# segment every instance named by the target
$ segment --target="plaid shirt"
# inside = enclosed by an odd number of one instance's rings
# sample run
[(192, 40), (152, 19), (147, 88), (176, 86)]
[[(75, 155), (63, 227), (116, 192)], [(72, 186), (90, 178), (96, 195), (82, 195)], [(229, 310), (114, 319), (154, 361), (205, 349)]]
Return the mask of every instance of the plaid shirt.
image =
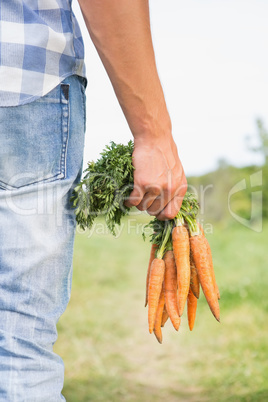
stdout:
[(84, 56), (84, 48), (80, 30), (77, 22), (71, 10), (71, 0), (0, 0), (0, 106), (15, 106), (30, 102), (46, 94), (60, 83), (65, 77), (75, 74), (85, 77)]

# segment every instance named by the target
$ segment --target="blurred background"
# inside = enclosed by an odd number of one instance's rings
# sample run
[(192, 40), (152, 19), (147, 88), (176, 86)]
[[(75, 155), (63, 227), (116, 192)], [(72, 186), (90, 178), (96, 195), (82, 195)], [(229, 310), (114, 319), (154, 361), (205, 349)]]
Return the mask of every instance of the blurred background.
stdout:
[[(268, 4), (266, 0), (165, 0), (150, 0), (151, 24), (157, 64), (173, 126), (173, 132), (187, 175), (199, 175), (215, 169), (219, 160), (224, 159), (237, 166), (263, 162), (260, 156), (249, 151), (245, 143), (245, 136), (256, 134), (256, 119), (260, 118), (268, 125), (267, 93), (268, 89), (268, 26), (267, 22)], [(95, 160), (106, 144), (112, 140), (125, 143), (132, 137), (119, 106), (108, 78), (85, 27), (77, 1), (73, 1), (73, 7), (80, 24), (85, 43), (88, 80), (87, 97), (87, 141), (85, 149), (85, 161)]]
[[(217, 281), (221, 292), (221, 323), (216, 323), (202, 295), (199, 300), (195, 328), (191, 333), (187, 326), (187, 317), (183, 317), (181, 328), (177, 334), (168, 321), (163, 331), (163, 345), (158, 344), (153, 335), (149, 335), (147, 327), (147, 310), (143, 307), (146, 275), (150, 244), (142, 240), (141, 230), (149, 220), (148, 215), (134, 212), (124, 222), (116, 239), (108, 234), (103, 221), (97, 222), (93, 229), (82, 233), (78, 228), (76, 237), (72, 296), (68, 308), (58, 324), (59, 338), (54, 348), (64, 359), (66, 371), (64, 394), (68, 401), (161, 401), (165, 398), (170, 401), (268, 401), (268, 367), (267, 360), (268, 300), (267, 295), (268, 275), (266, 253), (268, 234), (268, 109), (267, 104), (268, 82), (268, 2), (263, 0), (150, 0), (151, 22), (157, 63), (173, 125), (173, 131), (191, 191), (197, 194), (200, 204), (199, 217), (211, 245)], [(87, 99), (87, 124), (85, 162), (97, 159), (103, 148), (111, 141), (127, 143), (131, 135), (106, 74), (85, 28), (77, 2), (73, 1), (73, 6), (84, 37), (88, 78)]]

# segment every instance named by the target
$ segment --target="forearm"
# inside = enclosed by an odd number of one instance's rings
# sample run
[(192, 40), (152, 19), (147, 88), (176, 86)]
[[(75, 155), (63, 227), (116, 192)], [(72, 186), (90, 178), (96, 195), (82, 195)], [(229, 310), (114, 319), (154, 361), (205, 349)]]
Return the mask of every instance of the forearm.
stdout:
[(134, 188), (125, 204), (130, 207), (135, 205), (139, 210), (145, 210), (161, 219), (173, 218), (179, 210), (187, 187), (184, 173), (171, 132), (171, 124), (156, 66), (150, 28), (148, 0), (79, 0), (86, 24), (93, 42), (106, 69), (130, 128), (134, 137), (134, 151), (132, 157), (132, 161), (134, 168)]
[(86, 24), (92, 40), (97, 50), (109, 76), (117, 97), (133, 134), (135, 140), (147, 139), (145, 141), (155, 140), (160, 137), (165, 137), (171, 135), (171, 124), (157, 70), (151, 36), (148, 1), (144, 0), (79, 0)]

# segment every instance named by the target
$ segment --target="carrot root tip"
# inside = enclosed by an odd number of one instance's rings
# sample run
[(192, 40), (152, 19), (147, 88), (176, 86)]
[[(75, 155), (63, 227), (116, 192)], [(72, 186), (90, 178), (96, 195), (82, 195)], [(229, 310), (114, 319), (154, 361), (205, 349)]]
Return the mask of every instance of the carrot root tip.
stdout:
[(216, 320), (220, 323), (220, 316), (215, 316), (217, 315), (213, 314)]
[(160, 333), (158, 336), (154, 330), (154, 334), (157, 340), (161, 345), (162, 343), (162, 336), (160, 336)]

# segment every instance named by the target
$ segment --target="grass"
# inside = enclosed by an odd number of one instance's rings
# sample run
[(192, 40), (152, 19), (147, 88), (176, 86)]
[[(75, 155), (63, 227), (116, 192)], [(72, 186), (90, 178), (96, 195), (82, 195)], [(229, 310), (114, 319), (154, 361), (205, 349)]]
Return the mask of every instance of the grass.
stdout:
[(158, 344), (153, 335), (148, 334), (147, 311), (144, 307), (144, 288), (150, 245), (141, 239), (141, 229), (145, 218), (139, 218), (136, 226), (133, 220), (124, 220), (123, 231), (117, 239), (103, 233), (102, 221), (96, 226), (94, 233), (78, 234), (76, 238), (72, 296), (67, 309), (58, 324), (59, 337), (54, 350), (61, 355), (65, 363), (65, 384), (63, 393), (68, 402), (109, 401), (119, 402), (124, 401), (187, 401), (191, 402), (212, 401), (248, 402), (268, 400), (268, 367), (267, 363), (268, 301), (267, 295), (268, 273), (265, 255), (268, 235), (268, 225), (264, 225), (263, 233), (256, 233), (240, 225), (223, 229), (214, 227), (214, 232), (209, 238), (213, 253), (217, 280), (221, 291), (221, 324), (217, 323), (210, 312), (203, 296), (199, 300), (196, 324), (192, 333), (188, 329), (185, 316), (178, 334), (167, 321), (163, 334), (163, 345)]

